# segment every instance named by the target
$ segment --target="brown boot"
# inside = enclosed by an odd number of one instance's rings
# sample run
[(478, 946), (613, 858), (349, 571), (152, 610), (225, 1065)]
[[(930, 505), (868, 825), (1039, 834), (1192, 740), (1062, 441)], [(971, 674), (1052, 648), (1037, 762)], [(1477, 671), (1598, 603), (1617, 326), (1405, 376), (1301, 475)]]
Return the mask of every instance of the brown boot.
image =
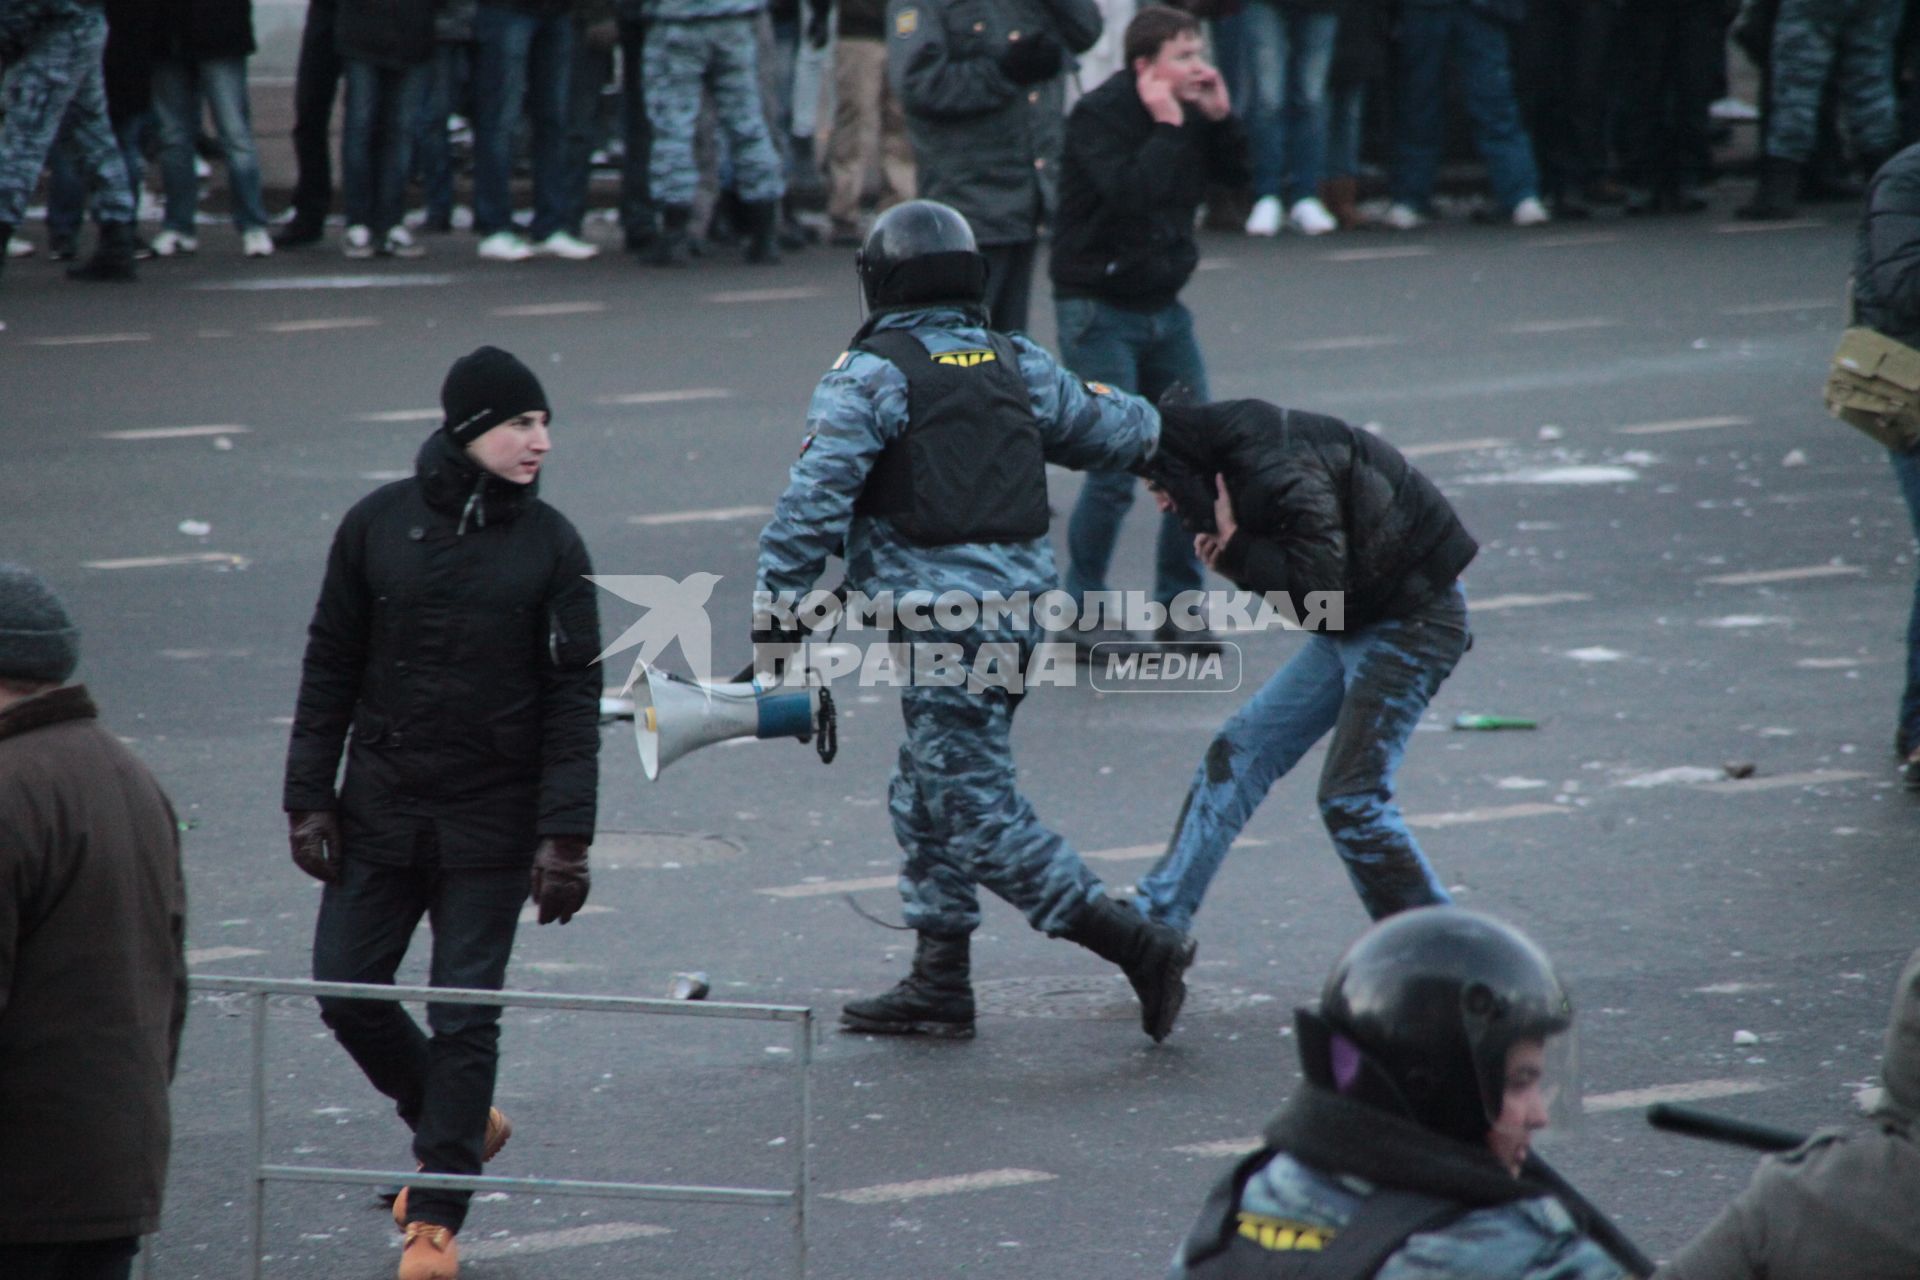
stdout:
[[(483, 1143), (482, 1162), (490, 1162), (504, 1146), (512, 1135), (513, 1129), (510, 1119), (499, 1109), (490, 1107)], [(403, 1187), (395, 1198), (391, 1209), (396, 1226), (404, 1231), (407, 1227), (408, 1189)]]
[(458, 1249), (453, 1231), (445, 1226), (424, 1221), (410, 1223), (405, 1226), (405, 1240), (396, 1280), (456, 1280), (458, 1273)]
[(1360, 226), (1362, 221), (1358, 207), (1358, 194), (1357, 179), (1351, 175), (1325, 179), (1318, 188), (1321, 201), (1334, 216), (1343, 230), (1351, 230)]

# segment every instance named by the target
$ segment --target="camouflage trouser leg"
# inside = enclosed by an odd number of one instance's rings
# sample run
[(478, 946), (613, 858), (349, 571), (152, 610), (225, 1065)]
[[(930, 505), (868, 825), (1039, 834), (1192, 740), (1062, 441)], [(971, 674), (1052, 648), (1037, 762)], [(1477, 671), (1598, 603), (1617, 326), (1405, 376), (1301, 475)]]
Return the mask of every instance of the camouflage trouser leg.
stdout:
[(754, 24), (750, 17), (659, 23), (650, 29), (644, 52), (644, 80), (648, 117), (653, 133), (649, 174), (655, 200), (664, 205), (691, 205), (698, 182), (693, 143), (703, 89), (712, 93), (717, 128), (729, 145), (737, 193), (747, 201), (774, 201), (784, 194), (784, 174), (766, 122), (759, 92)]
[(1881, 158), (1897, 147), (1892, 46), (1903, 0), (1781, 0), (1771, 51), (1767, 155), (1804, 164), (1814, 152), (1821, 96), (1830, 76), (1836, 77), (1852, 140), (1860, 153)]
[(700, 23), (661, 22), (649, 27), (643, 54), (643, 87), (651, 139), (648, 182), (655, 202), (664, 206), (691, 206), (699, 175), (694, 153), (694, 133), (699, 114), (705, 70), (705, 43), (700, 34)]
[(76, 148), (97, 192), (96, 215), (100, 222), (132, 222), (135, 214), (126, 168), (107, 117), (102, 62), (107, 26), (102, 11), (90, 9), (82, 16), (48, 30), (8, 69), (0, 94), (4, 99), (4, 120), (0, 122), (0, 223), (17, 227), (51, 148), (61, 138)]
[(964, 688), (915, 687), (902, 690), (907, 735), (889, 793), (889, 808), (905, 858), (900, 880), (906, 923), (917, 930), (948, 935), (971, 932), (980, 922), (975, 884), (983, 885), (1020, 910), (1034, 927), (1056, 937), (1067, 929), (1091, 899), (1105, 892), (1099, 880), (1060, 835), (1041, 824), (1027, 800), (1017, 792), (1009, 736), (1014, 706), (1002, 689), (971, 693)]
[(755, 18), (718, 19), (713, 25), (727, 29), (715, 37), (709, 79), (719, 130), (727, 142), (734, 187), (741, 199), (750, 202), (778, 201), (785, 193), (785, 165), (772, 137), (762, 99), (758, 63), (758, 45)]

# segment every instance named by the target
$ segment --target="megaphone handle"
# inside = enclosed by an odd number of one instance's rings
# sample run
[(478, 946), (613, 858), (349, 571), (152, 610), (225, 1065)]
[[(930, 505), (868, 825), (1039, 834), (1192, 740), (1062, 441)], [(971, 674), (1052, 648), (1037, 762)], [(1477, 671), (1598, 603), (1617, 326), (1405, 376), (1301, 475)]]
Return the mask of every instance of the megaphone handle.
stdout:
[(817, 737), (815, 743), (817, 753), (823, 764), (830, 764), (837, 754), (837, 712), (829, 689), (822, 685), (819, 690), (819, 706), (816, 716)]

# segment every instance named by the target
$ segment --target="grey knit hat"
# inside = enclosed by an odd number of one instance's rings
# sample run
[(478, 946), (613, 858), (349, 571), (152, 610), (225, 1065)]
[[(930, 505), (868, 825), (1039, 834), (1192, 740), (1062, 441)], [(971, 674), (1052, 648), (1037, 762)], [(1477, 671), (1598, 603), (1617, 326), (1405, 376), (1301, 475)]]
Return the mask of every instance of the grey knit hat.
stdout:
[(56, 594), (39, 574), (24, 566), (0, 561), (0, 679), (65, 684), (78, 663), (79, 632)]

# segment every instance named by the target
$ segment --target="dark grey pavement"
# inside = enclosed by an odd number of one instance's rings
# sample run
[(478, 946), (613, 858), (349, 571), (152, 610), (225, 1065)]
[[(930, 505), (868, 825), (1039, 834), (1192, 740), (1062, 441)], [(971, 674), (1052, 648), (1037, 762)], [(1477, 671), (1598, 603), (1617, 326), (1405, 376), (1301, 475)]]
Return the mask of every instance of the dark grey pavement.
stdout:
[[(1906, 518), (1881, 451), (1820, 411), (1819, 384), (1842, 319), (1852, 213), (1838, 207), (1774, 229), (1729, 224), (1730, 183), (1707, 219), (1511, 230), (1454, 224), (1407, 236), (1213, 240), (1190, 293), (1218, 395), (1257, 395), (1374, 423), (1440, 480), (1485, 548), (1467, 576), (1477, 644), (1442, 691), (1403, 771), (1403, 805), (1458, 899), (1521, 923), (1558, 958), (1580, 1006), (1590, 1123), (1551, 1152), (1652, 1254), (1670, 1253), (1745, 1180), (1749, 1156), (1649, 1132), (1637, 1106), (1669, 1095), (1799, 1129), (1844, 1119), (1874, 1070), (1892, 976), (1919, 939), (1918, 801), (1896, 786), (1890, 745), (1915, 568)], [(72, 287), (40, 260), (11, 264), (1, 288), (0, 554), (44, 569), (86, 628), (82, 674), (194, 823), (187, 840), (195, 972), (304, 977), (316, 891), (287, 861), (277, 791), (305, 624), (334, 522), (363, 491), (408, 469), (448, 361), (482, 341), (508, 346), (537, 366), (556, 406), (557, 449), (542, 491), (580, 525), (602, 573), (725, 574), (712, 602), (718, 670), (743, 662), (755, 539), (799, 442), (808, 390), (858, 322), (850, 255), (816, 250), (764, 271), (724, 259), (671, 275), (611, 254), (591, 264), (481, 265), (467, 240), (433, 240), (422, 262), (346, 264), (332, 251), (247, 262), (218, 228), (196, 259), (144, 265), (136, 288)], [(1210, 1182), (1296, 1080), (1287, 1020), (1365, 921), (1312, 807), (1317, 751), (1268, 798), (1202, 912), (1192, 1002), (1167, 1045), (1140, 1036), (1124, 982), (1086, 954), (1039, 937), (996, 901), (976, 944), (980, 1039), (929, 1046), (823, 1034), (814, 1070), (814, 1276), (1158, 1276)], [(720, 998), (812, 1005), (829, 1025), (841, 999), (893, 981), (911, 941), (859, 919), (831, 885), (890, 878), (896, 861), (881, 797), (899, 731), (892, 693), (846, 689), (839, 762), (789, 743), (717, 746), (644, 781), (626, 724), (608, 727), (591, 915), (522, 933), (511, 984), (545, 991), (661, 995), (675, 970), (707, 971)], [(790, 1096), (778, 1029), (512, 1014), (500, 1090), (518, 1133), (492, 1171), (522, 1176), (777, 1184), (792, 1153)], [(1027, 793), (1116, 886), (1145, 868), (1230, 697), (1044, 690), (1023, 706), (1017, 740)], [(523, 1196), (477, 1204), (464, 1239), (472, 1277), (782, 1275), (786, 1229), (778, 1214)], [(175, 1175), (152, 1274), (170, 1280), (239, 1275), (245, 1169), (245, 1019), (211, 999), (194, 1005), (176, 1097)], [(399, 1167), (405, 1133), (300, 1002), (271, 1017), (272, 1155), (293, 1163)], [(268, 1202), (274, 1277), (383, 1276), (396, 1258), (393, 1229), (359, 1188), (275, 1187)], [(1144, 501), (1126, 527), (1116, 578), (1144, 586), (1152, 527)], [(1242, 638), (1249, 679), (1263, 678), (1299, 641), (1275, 635)], [(1538, 717), (1536, 732), (1447, 732), (1469, 710)], [(610, 594), (601, 600), (608, 637), (638, 615)], [(1730, 760), (1757, 766), (1749, 782), (1709, 781)], [(884, 886), (857, 890), (873, 912), (897, 910)], [(1062, 529), (1076, 480), (1054, 478)]]

